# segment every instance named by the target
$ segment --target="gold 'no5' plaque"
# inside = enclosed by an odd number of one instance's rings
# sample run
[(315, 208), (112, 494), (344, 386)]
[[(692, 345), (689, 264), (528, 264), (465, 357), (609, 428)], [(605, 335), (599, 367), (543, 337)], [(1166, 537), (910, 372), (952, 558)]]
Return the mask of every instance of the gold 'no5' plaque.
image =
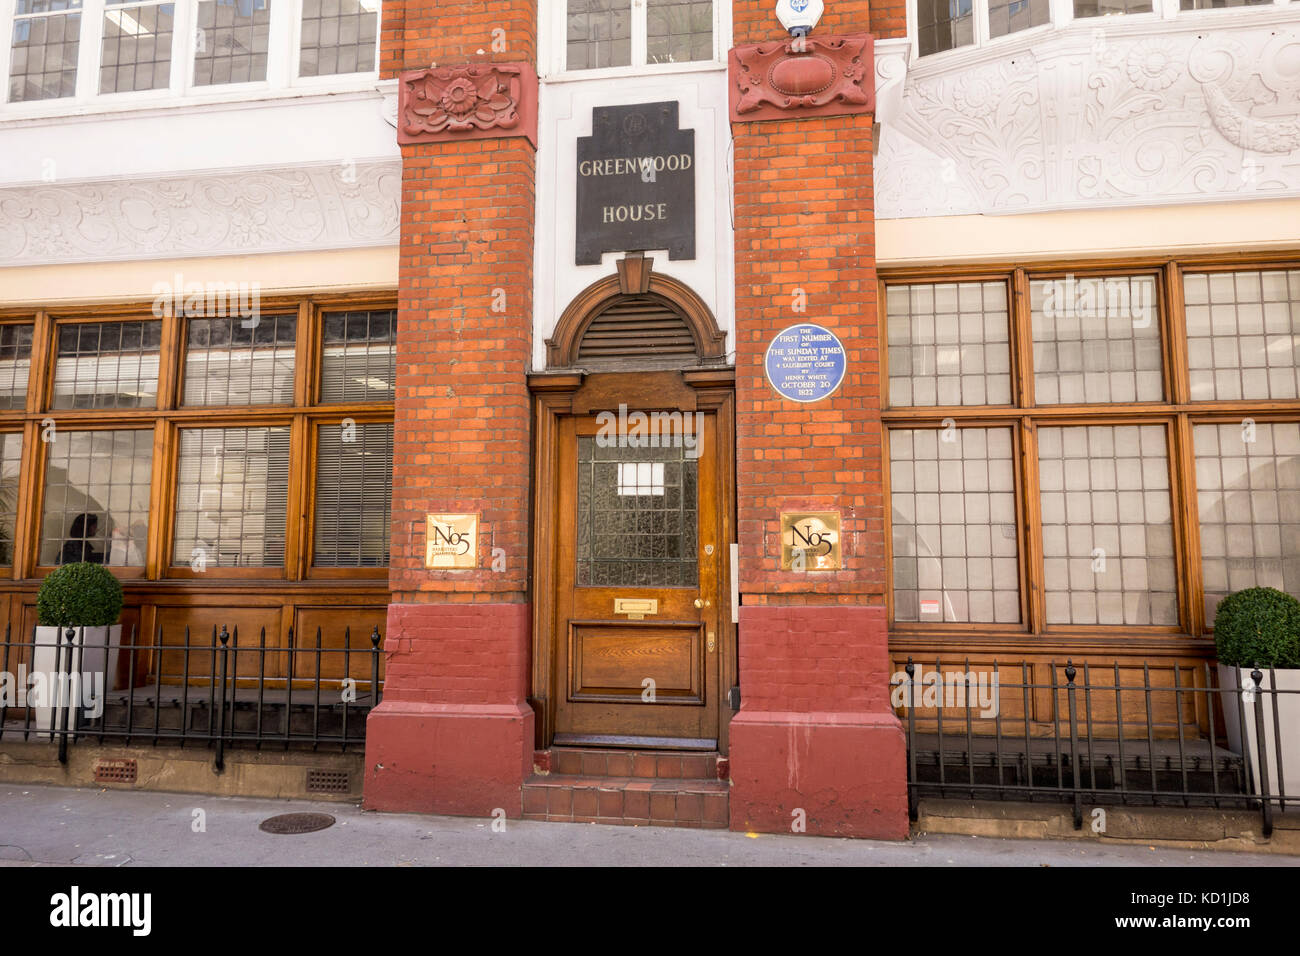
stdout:
[(839, 512), (783, 513), (781, 515), (781, 547), (780, 566), (782, 570), (803, 571), (819, 571), (838, 570), (842, 569), (841, 550), (841, 516)]
[(478, 545), (477, 539), (478, 514), (427, 514), (425, 567), (432, 569), (467, 569), (477, 567)]

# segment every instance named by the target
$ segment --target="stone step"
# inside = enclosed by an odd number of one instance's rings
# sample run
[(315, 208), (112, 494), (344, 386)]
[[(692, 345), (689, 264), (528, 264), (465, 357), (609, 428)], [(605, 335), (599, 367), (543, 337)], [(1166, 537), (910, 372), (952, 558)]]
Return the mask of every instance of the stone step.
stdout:
[(559, 774), (533, 774), (523, 785), (523, 815), (525, 819), (546, 821), (725, 829), (728, 825), (729, 782), (713, 779), (657, 778), (626, 776)]
[(606, 748), (555, 747), (547, 751), (535, 752), (534, 764), (538, 772), (596, 777), (708, 780), (727, 779), (728, 761), (717, 752), (695, 752), (652, 750), (630, 750)]

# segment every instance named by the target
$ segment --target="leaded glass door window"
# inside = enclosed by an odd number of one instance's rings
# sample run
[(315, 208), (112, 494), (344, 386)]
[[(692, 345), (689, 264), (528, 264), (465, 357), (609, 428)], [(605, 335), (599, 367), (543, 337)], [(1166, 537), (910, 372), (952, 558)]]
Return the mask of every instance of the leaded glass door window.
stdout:
[(596, 436), (579, 437), (577, 501), (578, 507), (577, 585), (581, 586), (694, 587), (698, 585), (697, 460), (690, 457), (686, 448), (603, 447)]

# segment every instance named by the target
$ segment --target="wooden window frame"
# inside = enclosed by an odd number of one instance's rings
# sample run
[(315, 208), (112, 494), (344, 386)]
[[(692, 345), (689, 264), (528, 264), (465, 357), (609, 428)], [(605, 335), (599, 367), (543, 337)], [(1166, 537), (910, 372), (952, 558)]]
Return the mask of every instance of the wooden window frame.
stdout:
[[(362, 292), (296, 296), (264, 296), (259, 305), (264, 312), (298, 312), (292, 404), (279, 405), (181, 407), (185, 354), (184, 315), (155, 315), (153, 302), (143, 301), (70, 307), (0, 309), (0, 324), (33, 323), (32, 359), (25, 408), (0, 411), (0, 431), (23, 433), (13, 567), (0, 567), (0, 580), (37, 581), (56, 568), (38, 564), (47, 462), (42, 433), (50, 427), (68, 431), (153, 429), (148, 538), (144, 567), (110, 567), (120, 580), (201, 584), (224, 589), (253, 581), (306, 582), (370, 585), (388, 580), (388, 567), (315, 569), (310, 566), (315, 517), (312, 504), (315, 481), (315, 426), (351, 417), (358, 422), (393, 423), (394, 401), (318, 405), (324, 311), (337, 310), (397, 310), (395, 293)], [(282, 567), (230, 568), (210, 567), (202, 573), (172, 562), (180, 433), (185, 428), (261, 427), (290, 427), (289, 491), (286, 512), (285, 559)], [(51, 409), (58, 325), (127, 320), (133, 318), (161, 318), (163, 324), (156, 408)]]
[[(1061, 260), (958, 267), (907, 267), (878, 269), (878, 309), (886, 554), (885, 602), (890, 633), (903, 637), (959, 638), (965, 635), (1021, 637), (1031, 641), (1060, 638), (1083, 645), (1108, 639), (1205, 640), (1212, 634), (1205, 620), (1192, 429), (1197, 424), (1238, 423), (1247, 416), (1260, 423), (1300, 421), (1300, 399), (1190, 401), (1185, 315), (1182, 291), (1184, 273), (1286, 270), (1300, 269), (1300, 251), (1268, 254)], [(1044, 567), (1037, 431), (1041, 426), (1161, 424), (1166, 430), (1178, 613), (1177, 625), (1047, 625), (1045, 618)], [(894, 603), (893, 519), (889, 483), (889, 436), (892, 429), (943, 428), (949, 421), (957, 427), (1013, 426), (1021, 579), (1022, 625), (951, 622), (896, 622)], [(1065, 277), (1094, 278), (1143, 275), (1155, 275), (1164, 397), (1163, 402), (1037, 405), (1035, 399), (1029, 281)], [(890, 407), (889, 402), (887, 289), (892, 285), (1008, 280), (1011, 351), (1012, 406)]]

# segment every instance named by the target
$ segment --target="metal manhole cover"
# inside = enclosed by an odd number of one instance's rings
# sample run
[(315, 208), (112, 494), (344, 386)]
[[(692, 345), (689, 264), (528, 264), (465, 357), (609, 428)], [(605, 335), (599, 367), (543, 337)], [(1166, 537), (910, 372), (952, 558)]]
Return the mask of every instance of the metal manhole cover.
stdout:
[(328, 828), (335, 823), (335, 818), (329, 814), (309, 812), (301, 812), (278, 815), (264, 820), (258, 828), (263, 831), (274, 834), (303, 834)]

